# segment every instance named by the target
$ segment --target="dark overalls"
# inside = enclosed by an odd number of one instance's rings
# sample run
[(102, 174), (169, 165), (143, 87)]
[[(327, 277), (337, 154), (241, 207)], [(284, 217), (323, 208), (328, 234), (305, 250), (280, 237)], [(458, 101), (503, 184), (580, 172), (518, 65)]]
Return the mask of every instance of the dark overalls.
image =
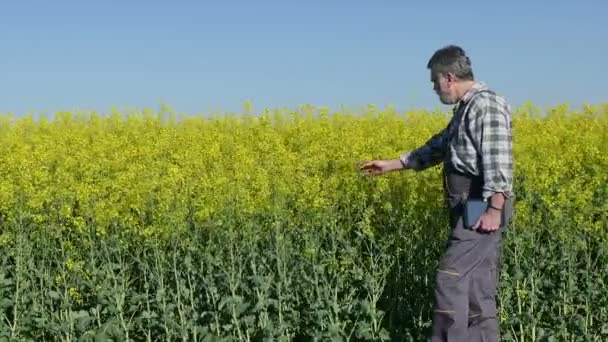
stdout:
[[(464, 201), (469, 197), (481, 198), (483, 178), (462, 174), (452, 169), (445, 162), (444, 167), (444, 186), (449, 213), (451, 230), (445, 253), (440, 260), (436, 276), (434, 310), (431, 342), (446, 341), (453, 342), (499, 341), (499, 325), (495, 298), (497, 289), (501, 238), (505, 225), (495, 232), (482, 232), (464, 228), (462, 217)], [(513, 212), (513, 203), (511, 199), (506, 199), (504, 209), (507, 223), (511, 220)]]

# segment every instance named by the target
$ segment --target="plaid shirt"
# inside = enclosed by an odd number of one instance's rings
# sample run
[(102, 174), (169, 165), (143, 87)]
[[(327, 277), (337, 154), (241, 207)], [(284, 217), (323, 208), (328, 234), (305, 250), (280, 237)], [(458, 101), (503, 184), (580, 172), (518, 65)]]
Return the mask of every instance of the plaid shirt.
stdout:
[(442, 161), (460, 172), (477, 176), (483, 176), (484, 185), (482, 195), (485, 200), (495, 192), (501, 192), (508, 197), (513, 197), (512, 120), (510, 107), (504, 98), (490, 91), (484, 83), (475, 83), (472, 89), (466, 93), (454, 109), (454, 114), (447, 127), (433, 136), (421, 147), (411, 152), (401, 155), (399, 159), (404, 163), (409, 159), (413, 169), (419, 171), (436, 165)]

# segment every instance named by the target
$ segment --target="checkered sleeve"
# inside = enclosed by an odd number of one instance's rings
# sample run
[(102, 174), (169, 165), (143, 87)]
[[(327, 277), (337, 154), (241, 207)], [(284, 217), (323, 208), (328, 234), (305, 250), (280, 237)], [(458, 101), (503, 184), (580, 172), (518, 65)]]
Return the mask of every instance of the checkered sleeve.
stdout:
[(474, 143), (480, 156), (484, 185), (482, 196), (488, 198), (499, 191), (507, 197), (511, 197), (513, 188), (513, 166), (511, 109), (505, 100), (493, 94), (486, 94), (479, 97), (478, 101), (475, 101), (471, 110), (475, 119), (470, 128), (475, 138)]
[(446, 128), (431, 137), (424, 145), (409, 153), (406, 153), (400, 156), (400, 160), (405, 164), (409, 161), (415, 171), (420, 171), (436, 165), (442, 161), (446, 153), (447, 147), (447, 128)]

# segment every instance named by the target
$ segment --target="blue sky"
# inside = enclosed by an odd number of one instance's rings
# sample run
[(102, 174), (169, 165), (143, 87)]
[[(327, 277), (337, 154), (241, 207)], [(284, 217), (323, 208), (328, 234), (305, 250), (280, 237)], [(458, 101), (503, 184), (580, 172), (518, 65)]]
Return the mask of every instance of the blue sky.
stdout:
[(507, 97), (515, 108), (528, 100), (543, 107), (566, 103), (576, 107), (586, 102), (596, 104), (608, 100), (608, 70), (605, 66), (608, 55), (608, 1), (424, 1), (287, 1), (138, 1), (53, 1), (5, 1), (0, 3), (0, 113), (51, 113), (55, 111), (80, 109), (108, 112), (113, 108), (158, 108), (164, 102), (180, 113), (199, 114), (221, 111), (240, 111), (245, 101), (252, 100), (256, 113), (265, 108), (285, 107), (295, 108), (306, 103), (336, 109), (341, 105), (354, 108), (371, 104), (381, 107), (391, 105), (400, 110), (415, 108), (445, 108), (433, 93), (425, 63), (436, 49), (448, 44), (456, 44), (465, 48), (471, 57), (477, 79), (485, 82)]

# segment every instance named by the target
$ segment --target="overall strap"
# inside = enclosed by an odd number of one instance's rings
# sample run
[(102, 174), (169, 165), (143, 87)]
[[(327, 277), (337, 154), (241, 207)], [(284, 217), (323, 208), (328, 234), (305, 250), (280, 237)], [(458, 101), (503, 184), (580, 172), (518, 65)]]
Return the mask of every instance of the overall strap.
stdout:
[[(464, 127), (465, 133), (470, 140), (473, 141), (473, 136), (469, 129), (470, 119), (470, 117), (463, 112), (464, 118)], [(476, 92), (472, 95), (466, 103), (464, 108), (463, 109), (463, 110), (468, 108), (465, 108), (470, 104), (474, 97), (482, 93), (489, 93), (494, 95), (497, 94), (493, 91), (488, 89), (484, 89)], [(475, 148), (479, 155), (480, 151), (476, 149), (478, 148), (476, 146)]]

